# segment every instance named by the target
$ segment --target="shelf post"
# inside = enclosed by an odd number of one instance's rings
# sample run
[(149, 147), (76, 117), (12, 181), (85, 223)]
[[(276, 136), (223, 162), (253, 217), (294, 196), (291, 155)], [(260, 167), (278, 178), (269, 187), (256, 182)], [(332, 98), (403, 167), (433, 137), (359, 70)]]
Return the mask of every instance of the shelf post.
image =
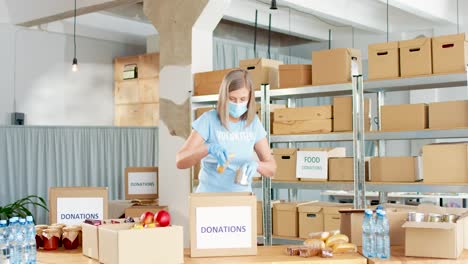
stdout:
[[(262, 183), (263, 205), (263, 230), (264, 242), (263, 240), (265, 246), (272, 246), (272, 225), (271, 202), (271, 178), (262, 176)], [(267, 139), (270, 143), (270, 90), (269, 85), (261, 84), (261, 112), (262, 122), (264, 126), (267, 133)]]
[(353, 147), (354, 169), (354, 208), (359, 209), (364, 209), (366, 205), (365, 188), (365, 152), (364, 129), (364, 111), (363, 78), (357, 63), (356, 58), (352, 58), (351, 61), (352, 88), (353, 106)]

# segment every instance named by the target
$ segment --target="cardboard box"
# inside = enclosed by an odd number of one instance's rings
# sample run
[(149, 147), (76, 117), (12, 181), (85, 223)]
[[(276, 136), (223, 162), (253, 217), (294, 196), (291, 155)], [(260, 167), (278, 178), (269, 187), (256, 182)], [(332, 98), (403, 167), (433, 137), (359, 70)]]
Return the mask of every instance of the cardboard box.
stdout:
[[(354, 161), (353, 157), (344, 157), (340, 158), (328, 158), (328, 181), (354, 181)], [(367, 160), (365, 163), (365, 175), (366, 181), (369, 181), (369, 169), (368, 167), (369, 165)]]
[(296, 120), (290, 121), (273, 121), (273, 134), (277, 135), (300, 134), (323, 133), (330, 133), (333, 129), (332, 125), (333, 125), (332, 119), (324, 119), (322, 120), (302, 120), (294, 121)]
[(433, 37), (432, 40), (433, 71), (436, 74), (459, 72), (466, 72), (466, 68), (468, 64), (468, 39), (466, 33), (460, 33), (462, 34)]
[(197, 96), (205, 95), (218, 94), (222, 82), (226, 74), (234, 69), (225, 69), (223, 70), (219, 70), (206, 72), (194, 73), (194, 95)]
[(110, 219), (114, 219), (123, 218), (125, 214), (125, 210), (132, 205), (131, 201), (125, 200), (112, 200), (108, 202), (108, 216)]
[(298, 215), (297, 202), (284, 202), (278, 203), (273, 204), (273, 235), (277, 236), (286, 237), (298, 237)]
[[(108, 219), (102, 220), (103, 224), (99, 226), (94, 226), (94, 225), (82, 223), (81, 225), (82, 229), (82, 254), (93, 259), (99, 260), (99, 238), (98, 229), (103, 226), (111, 224), (111, 221), (117, 221), (123, 223), (125, 219)], [(139, 219), (134, 219), (137, 221)]]
[(393, 131), (416, 130), (423, 130), (428, 128), (428, 106), (425, 104), (404, 104), (400, 105), (385, 105), (381, 106), (381, 131)]
[(257, 201), (257, 210), (256, 208), (257, 214), (257, 235), (259, 235), (263, 234), (263, 202), (261, 201)]
[(346, 208), (351, 208), (353, 205), (340, 204), (336, 203), (320, 202), (309, 202), (296, 205), (298, 209), (299, 227), (299, 237), (305, 239), (309, 238), (309, 234), (317, 232), (339, 230), (340, 228), (340, 215), (339, 210)]
[(110, 264), (137, 263), (148, 264), (157, 262), (160, 263), (171, 263), (176, 264), (184, 262), (183, 231), (183, 227), (174, 225), (160, 228), (136, 229), (130, 229), (135, 224), (116, 224), (103, 226), (98, 229), (99, 235), (99, 263)]
[(405, 256), (439, 258), (448, 258), (455, 259), (459, 257), (463, 251), (465, 238), (468, 232), (465, 227), (468, 222), (466, 216), (467, 209), (447, 208), (443, 208), (434, 206), (423, 205), (419, 206), (417, 211), (425, 213), (425, 214), (432, 213), (447, 214), (445, 213), (455, 214), (460, 216), (455, 223), (416, 222), (408, 222), (404, 223), (403, 227), (405, 230)]
[(296, 171), (297, 149), (293, 148), (275, 148), (271, 151), (273, 151), (273, 156), (277, 165), (277, 169), (275, 174), (273, 180), (278, 181), (297, 181), (296, 175)]
[(398, 78), (400, 75), (399, 47), (398, 42), (388, 42), (386, 43), (372, 44), (368, 46), (368, 78), (369, 80)]
[[(409, 206), (393, 204), (385, 204), (386, 211), (390, 229), (390, 240), (391, 246), (404, 246), (405, 242), (405, 230), (401, 227), (406, 221), (409, 211), (415, 211), (415, 206)], [(350, 238), (350, 242), (355, 244), (358, 246), (362, 246), (362, 223), (364, 216), (364, 210), (353, 209), (351, 210), (341, 210), (341, 219), (340, 232), (346, 235)]]
[(434, 129), (444, 129), (455, 128), (468, 127), (468, 100), (463, 101), (458, 101), (438, 102), (429, 104), (429, 128)]
[(190, 225), (191, 257), (226, 256), (253, 255), (257, 255), (257, 203), (255, 195), (251, 193), (192, 193), (190, 196)]
[(78, 225), (82, 223), (87, 219), (108, 219), (108, 191), (107, 187), (49, 187), (49, 223), (61, 223), (69, 225)]
[(424, 176), (424, 183), (468, 183), (468, 143), (464, 142), (462, 143), (445, 143), (425, 145), (422, 149), (422, 159), (423, 167), (422, 172)]
[(253, 84), (255, 90), (260, 90), (261, 84), (269, 84), (271, 89), (279, 89), (279, 66), (282, 62), (274, 60), (262, 58), (256, 58), (252, 59), (240, 60), (240, 68), (244, 69), (250, 72)]
[(332, 157), (346, 157), (346, 148), (340, 147), (336, 148), (304, 148), (300, 149), (297, 152), (296, 173), (296, 177), (303, 181), (327, 181), (328, 177), (328, 159)]
[(147, 205), (149, 206), (132, 206), (126, 209), (125, 211), (125, 215), (126, 217), (130, 217), (139, 218), (141, 215), (142, 214), (148, 211), (155, 213), (161, 210), (164, 210), (168, 211), (169, 210), (167, 206)]
[(409, 77), (421, 75), (428, 75), (432, 74), (432, 59), (431, 38), (419, 38), (418, 39), (408, 40), (399, 42), (400, 52), (400, 57), (401, 77)]
[(159, 188), (158, 179), (158, 167), (127, 167), (125, 170), (125, 200), (140, 199), (158, 199), (158, 186)]
[(284, 64), (279, 66), (279, 88), (291, 88), (296, 87), (307, 86), (312, 84), (312, 65), (308, 64)]
[[(340, 97), (333, 97), (333, 132), (345, 132), (353, 130), (353, 104), (351, 96), (344, 96)], [(370, 131), (370, 98), (365, 98), (364, 110), (365, 120), (365, 131)]]
[(312, 84), (315, 85), (320, 85), (342, 83), (347, 83), (352, 81), (351, 70), (351, 62), (352, 58), (356, 58), (357, 67), (359, 67), (359, 72), (362, 73), (361, 56), (360, 50), (348, 48), (339, 48), (337, 49), (314, 51), (312, 53), (312, 62), (314, 66), (312, 69), (312, 77), (313, 75)]
[(333, 116), (332, 105), (325, 105), (321, 106), (313, 106), (293, 108), (288, 108), (276, 109), (274, 112), (274, 118), (275, 122), (283, 122), (301, 120), (322, 120), (331, 119)]
[(370, 160), (370, 182), (415, 182), (419, 180), (419, 161), (417, 157), (372, 157)]

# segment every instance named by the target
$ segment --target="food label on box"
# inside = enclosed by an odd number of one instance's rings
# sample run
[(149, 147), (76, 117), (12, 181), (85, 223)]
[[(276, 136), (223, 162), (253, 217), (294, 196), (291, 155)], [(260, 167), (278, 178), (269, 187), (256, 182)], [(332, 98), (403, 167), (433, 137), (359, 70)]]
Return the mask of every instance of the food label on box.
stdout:
[(325, 151), (297, 151), (296, 174), (296, 178), (318, 179), (322, 179), (326, 180), (328, 177), (328, 153)]
[(157, 194), (157, 172), (128, 172), (128, 195), (151, 194)]
[(196, 208), (196, 235), (197, 249), (210, 249), (243, 248), (248, 248), (252, 247), (252, 217), (251, 212), (252, 208), (248, 206), (227, 206), (225, 207), (200, 207)]
[(104, 219), (104, 205), (103, 198), (95, 197), (71, 197), (63, 198), (59, 197), (57, 200), (57, 212), (56, 223), (62, 223), (68, 225), (74, 225), (81, 224), (87, 219)]

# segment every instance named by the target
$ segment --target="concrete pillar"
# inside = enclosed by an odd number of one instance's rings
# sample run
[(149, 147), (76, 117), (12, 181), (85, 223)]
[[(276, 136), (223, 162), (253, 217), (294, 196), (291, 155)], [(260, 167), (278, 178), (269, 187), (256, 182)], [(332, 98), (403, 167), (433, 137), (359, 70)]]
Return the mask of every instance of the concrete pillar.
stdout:
[(169, 206), (173, 220), (173, 224), (184, 226), (184, 233), (185, 247), (189, 246), (189, 208), (188, 199), (190, 192), (190, 170), (177, 170), (175, 163), (175, 157), (176, 153), (190, 133), (190, 116), (189, 93), (193, 86), (193, 79), (192, 74), (196, 72), (212, 70), (212, 32), (221, 19), (225, 9), (229, 6), (230, 0), (181, 0), (177, 1), (171, 0), (144, 0), (144, 13), (152, 22), (159, 33), (160, 67), (160, 95), (159, 156), (159, 198), (160, 204)]

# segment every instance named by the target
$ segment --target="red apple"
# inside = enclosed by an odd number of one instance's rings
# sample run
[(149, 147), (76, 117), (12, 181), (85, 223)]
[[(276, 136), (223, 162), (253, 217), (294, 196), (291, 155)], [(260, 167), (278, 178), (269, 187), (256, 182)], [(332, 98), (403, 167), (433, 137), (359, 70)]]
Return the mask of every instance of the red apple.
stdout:
[(163, 210), (160, 210), (160, 211), (156, 213), (155, 220), (155, 221), (159, 227), (165, 227), (170, 225), (170, 215), (167, 211)]
[(143, 226), (144, 225), (148, 224), (153, 223), (154, 219), (154, 214), (151, 212), (148, 211), (144, 213), (140, 216), (140, 222)]

